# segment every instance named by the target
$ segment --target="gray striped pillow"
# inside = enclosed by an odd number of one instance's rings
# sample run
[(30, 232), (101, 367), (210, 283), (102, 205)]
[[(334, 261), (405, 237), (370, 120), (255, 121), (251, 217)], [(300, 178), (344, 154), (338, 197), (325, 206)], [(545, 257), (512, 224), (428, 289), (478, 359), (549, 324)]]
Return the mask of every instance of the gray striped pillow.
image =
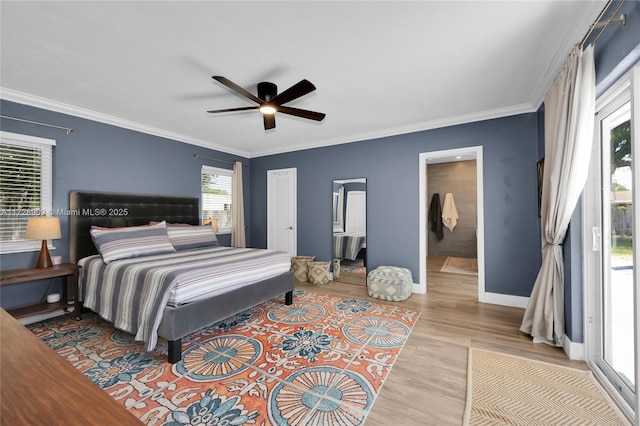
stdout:
[(164, 221), (154, 225), (148, 225), (114, 228), (105, 228), (93, 226), (90, 231), (91, 236), (98, 251), (102, 257), (103, 262), (107, 264), (115, 260), (155, 254), (167, 253), (176, 251), (168, 237), (166, 224)]
[(210, 225), (200, 226), (170, 226), (166, 229), (170, 240), (176, 250), (184, 250), (205, 247), (219, 246), (215, 233)]

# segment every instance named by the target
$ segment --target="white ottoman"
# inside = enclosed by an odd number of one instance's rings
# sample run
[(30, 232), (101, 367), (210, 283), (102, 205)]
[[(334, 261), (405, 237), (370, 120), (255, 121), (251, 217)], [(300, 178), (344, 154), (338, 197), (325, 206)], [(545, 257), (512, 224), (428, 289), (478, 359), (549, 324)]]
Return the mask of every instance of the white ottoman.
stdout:
[(369, 296), (381, 299), (393, 301), (404, 301), (411, 295), (413, 286), (412, 275), (410, 270), (405, 268), (392, 266), (380, 266), (368, 273), (367, 280), (367, 287)]

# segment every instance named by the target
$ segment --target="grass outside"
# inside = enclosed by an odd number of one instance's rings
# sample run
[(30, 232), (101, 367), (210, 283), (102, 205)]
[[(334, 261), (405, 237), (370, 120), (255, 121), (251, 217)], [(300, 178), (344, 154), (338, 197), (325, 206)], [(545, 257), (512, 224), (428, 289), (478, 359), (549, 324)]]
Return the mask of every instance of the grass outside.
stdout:
[(632, 259), (633, 249), (633, 236), (625, 236), (620, 235), (616, 236), (613, 236), (611, 240), (611, 255), (621, 258), (627, 258)]

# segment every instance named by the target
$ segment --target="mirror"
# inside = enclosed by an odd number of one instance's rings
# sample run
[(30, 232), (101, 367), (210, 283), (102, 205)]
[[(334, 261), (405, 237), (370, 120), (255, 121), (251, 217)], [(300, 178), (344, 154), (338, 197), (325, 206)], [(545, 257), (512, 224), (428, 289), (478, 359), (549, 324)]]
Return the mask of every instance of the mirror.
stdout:
[(366, 243), (366, 178), (357, 178), (353, 179), (342, 179), (333, 181), (332, 200), (332, 237), (333, 263), (332, 261), (333, 281), (343, 283), (359, 285), (366, 285), (367, 270)]

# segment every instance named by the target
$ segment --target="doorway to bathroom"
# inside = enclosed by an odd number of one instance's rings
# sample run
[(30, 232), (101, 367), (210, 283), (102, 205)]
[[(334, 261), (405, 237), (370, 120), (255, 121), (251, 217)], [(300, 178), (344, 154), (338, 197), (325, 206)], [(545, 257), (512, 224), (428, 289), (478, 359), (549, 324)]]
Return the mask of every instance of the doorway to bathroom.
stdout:
[(482, 167), (482, 146), (457, 149), (420, 153), (420, 260), (420, 291), (426, 293), (429, 281), (446, 283), (452, 288), (459, 284), (462, 289), (472, 286), (477, 295), (479, 301), (484, 301), (484, 237)]

